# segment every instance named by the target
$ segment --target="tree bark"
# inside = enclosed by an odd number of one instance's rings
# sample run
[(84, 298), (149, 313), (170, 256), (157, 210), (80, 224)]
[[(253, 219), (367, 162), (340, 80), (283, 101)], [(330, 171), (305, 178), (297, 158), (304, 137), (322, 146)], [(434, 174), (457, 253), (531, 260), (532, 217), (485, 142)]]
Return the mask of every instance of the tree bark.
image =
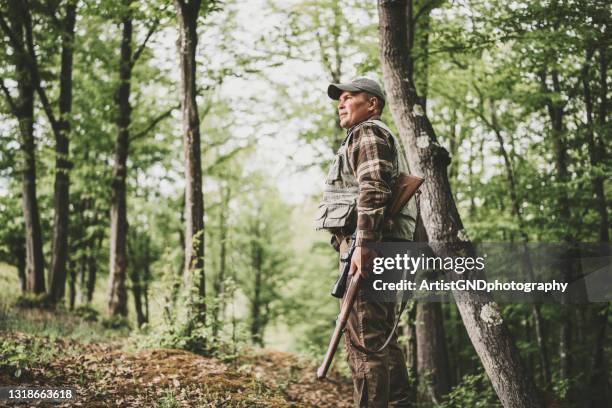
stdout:
[[(85, 300), (88, 304), (92, 302), (94, 292), (96, 285), (98, 265), (96, 257), (96, 252), (100, 249), (103, 238), (104, 238), (103, 233), (98, 227), (86, 243), (86, 263), (87, 273), (85, 294), (86, 294)], [(89, 198), (87, 206), (92, 210), (92, 217), (85, 222), (88, 227), (94, 227), (98, 222), (98, 214), (95, 208), (95, 201)]]
[(132, 65), (132, 17), (130, 9), (131, 0), (124, 0), (125, 14), (122, 20), (123, 31), (122, 35), (119, 71), (120, 82), (117, 94), (117, 101), (119, 114), (117, 121), (118, 131), (116, 143), (112, 187), (111, 210), (110, 262), (109, 275), (109, 314), (127, 316), (128, 311), (127, 304), (126, 274), (127, 262), (127, 234), (128, 230), (127, 215), (126, 183), (127, 173), (127, 160), (129, 145), (129, 129), (131, 117), (130, 92)]
[(461, 350), (465, 350), (469, 345), (463, 341), (464, 339), (463, 333), (458, 330), (460, 323), (458, 312), (455, 305), (449, 303), (448, 308), (448, 314), (445, 318), (451, 330), (448, 333), (447, 342), (450, 356), (454, 357), (448, 360), (451, 365), (451, 384), (455, 384), (460, 382), (463, 376), (466, 371), (464, 359), (461, 358), (460, 353)]
[(75, 307), (76, 295), (76, 283), (77, 279), (76, 274), (76, 269), (73, 264), (70, 268), (69, 291), (69, 310), (73, 311)]
[(143, 305), (143, 299), (142, 280), (139, 271), (134, 267), (130, 275), (132, 283), (132, 289), (137, 320), (137, 326), (140, 327), (146, 322), (146, 318)]
[(218, 303), (215, 309), (213, 329), (213, 338), (217, 338), (220, 324), (220, 320), (224, 319), (225, 313), (225, 279), (227, 251), (227, 216), (226, 212), (229, 208), (230, 190), (230, 186), (223, 186), (221, 189), (221, 198), (219, 218), (219, 270), (215, 280), (215, 294)]
[(196, 80), (196, 51), (198, 38), (197, 31), (197, 20), (201, 4), (201, 0), (195, 0), (188, 2), (181, 0), (174, 1), (179, 23), (179, 35), (178, 46), (181, 71), (181, 80), (182, 98), (181, 103), (186, 185), (185, 192), (185, 254), (184, 277), (186, 290), (190, 291), (194, 282), (197, 286), (197, 320), (201, 323), (205, 322), (205, 303), (204, 242), (204, 216), (199, 118), (198, 114)]
[(20, 286), (20, 290), (22, 294), (25, 293), (27, 288), (26, 283), (26, 274), (25, 247), (22, 253), (17, 254), (17, 267), (18, 275)]
[(14, 102), (14, 113), (19, 123), (19, 128), (21, 139), (21, 149), (23, 157), (22, 182), (22, 204), (25, 222), (26, 268), (26, 288), (28, 292), (41, 293), (45, 292), (43, 243), (36, 189), (36, 148), (34, 134), (34, 97), (35, 89), (34, 78), (29, 68), (25, 45), (26, 22), (24, 17), (28, 12), (20, 0), (10, 0), (8, 4), (8, 10), (11, 27), (3, 24), (3, 29), (7, 35), (9, 30), (14, 36), (13, 51), (15, 67), (15, 78), (17, 83), (18, 95)]
[[(441, 305), (437, 302), (418, 302), (416, 306), (416, 336), (417, 366), (419, 382), (424, 384), (428, 392), (430, 400), (435, 403), (440, 403), (443, 396), (449, 392), (451, 388), (448, 358)], [(418, 15), (414, 15), (415, 7), (414, 0), (408, 0), (406, 4), (407, 32), (407, 44), (408, 48), (407, 63), (407, 70), (411, 83), (418, 82), (421, 90), (420, 100), (424, 110), (426, 109), (428, 82), (428, 51), (430, 8), (428, 4), (423, 4), (419, 10)], [(418, 219), (414, 238), (419, 242), (428, 242), (429, 240), (421, 219)], [(416, 64), (414, 44), (416, 37), (416, 33), (420, 33), (419, 46), (422, 56), (420, 63)]]
[[(149, 265), (149, 236), (133, 235), (128, 244), (129, 256), (132, 261), (130, 265), (130, 277), (136, 315), (137, 321), (137, 326), (140, 327), (147, 322), (147, 315), (145, 311), (145, 305), (146, 301), (143, 302), (146, 292), (145, 287), (145, 281), (147, 277)], [(134, 244), (142, 251), (142, 253), (134, 251)]]
[(82, 305), (85, 301), (86, 296), (85, 295), (86, 290), (85, 290), (87, 271), (87, 258), (86, 254), (80, 255), (79, 264), (78, 275), (77, 280), (78, 284), (77, 285), (76, 302)]
[(149, 323), (149, 309), (148, 290), (148, 286), (151, 278), (150, 267), (151, 262), (150, 247), (150, 242), (148, 238), (147, 238), (144, 257), (143, 276), (141, 281), (142, 289), (142, 295), (144, 302), (144, 306), (143, 323)]
[(56, 141), (56, 165), (54, 195), (54, 219), (52, 261), (49, 276), (49, 294), (52, 301), (57, 302), (63, 298), (66, 279), (66, 267), (68, 256), (69, 200), (69, 188), (70, 184), (69, 173), (72, 166), (69, 157), (70, 116), (72, 104), (72, 83), (73, 49), (77, 2), (72, 0), (66, 5), (62, 31), (62, 43), (59, 106), (59, 132), (55, 133)]
[(100, 243), (101, 238), (98, 238), (98, 245), (96, 245), (96, 238), (92, 237), (89, 246), (89, 250), (87, 256), (87, 274), (86, 295), (86, 299), (87, 303), (91, 303), (93, 299), (93, 295), (95, 288), (96, 284), (97, 272), (97, 263), (95, 257), (95, 252)]
[(418, 369), (417, 348), (416, 320), (417, 306), (416, 302), (413, 302), (407, 306), (407, 315), (408, 321), (403, 327), (404, 334), (406, 337), (406, 349), (405, 347), (406, 360), (409, 377), (411, 381), (411, 390), (414, 397), (412, 400), (416, 402), (417, 398)]
[(431, 401), (437, 404), (442, 403), (442, 397), (449, 392), (451, 388), (450, 379), (450, 372), (446, 347), (441, 306), (440, 302), (425, 302), (417, 302), (416, 329), (417, 351), (417, 357), (419, 378), (420, 382), (425, 384), (427, 390)]
[[(421, 210), (424, 223), (434, 254), (442, 257), (459, 255), (456, 247), (473, 252), (463, 226), (448, 183), (446, 168), (450, 161), (448, 152), (439, 144), (422, 106), (418, 105), (418, 97), (408, 75), (408, 63), (405, 51), (407, 47), (406, 41), (405, 0), (392, 1), (378, 0), (381, 59), (385, 87), (392, 114), (407, 151), (408, 162), (412, 172), (426, 179), (422, 187)], [(486, 297), (476, 297), (472, 292), (454, 292), (455, 298), (466, 329), (501, 402), (506, 407), (532, 407), (541, 406), (533, 381), (525, 369), (496, 304)], [(451, 272), (453, 279), (462, 278)]]
[[(415, 322), (416, 336), (417, 367), (419, 382), (425, 386), (429, 395), (429, 399), (435, 404), (441, 403), (443, 396), (451, 390), (450, 372), (441, 304), (437, 302), (422, 301), (416, 304), (416, 318)], [(430, 242), (421, 216), (416, 222), (415, 235), (415, 242)], [(426, 256), (432, 256), (431, 249), (427, 248)], [(428, 280), (434, 276), (427, 276)]]
[(255, 219), (255, 227), (251, 232), (251, 264), (254, 275), (254, 294), (251, 303), (251, 339), (253, 343), (263, 347), (263, 335), (262, 331), (263, 326), (262, 309), (264, 305), (261, 298), (263, 268), (263, 249), (261, 248), (260, 239), (259, 220)]

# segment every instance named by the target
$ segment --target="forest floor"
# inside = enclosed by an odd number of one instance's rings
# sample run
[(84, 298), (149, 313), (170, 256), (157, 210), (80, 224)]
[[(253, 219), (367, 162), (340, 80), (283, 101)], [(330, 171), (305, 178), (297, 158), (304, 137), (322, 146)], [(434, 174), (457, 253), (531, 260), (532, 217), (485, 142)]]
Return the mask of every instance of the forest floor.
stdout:
[(348, 379), (334, 374), (330, 380), (319, 382), (315, 379), (315, 367), (290, 354), (267, 350), (251, 350), (229, 363), (177, 349), (148, 349), (130, 352), (125, 350), (120, 342), (98, 342), (87, 344), (71, 339), (32, 335), (21, 332), (0, 332), (0, 386), (65, 387), (75, 390), (76, 398), (64, 403), (50, 402), (26, 403), (22, 406), (85, 407), (288, 407), (350, 407), (352, 387)]
[[(0, 299), (0, 386), (18, 386), (70, 388), (76, 392), (76, 398), (65, 402), (24, 402), (18, 406), (79, 407), (323, 407), (351, 407), (352, 385), (349, 378), (341, 375), (332, 367), (330, 379), (320, 382), (315, 379), (316, 363), (305, 357), (268, 349), (242, 347), (228, 355), (218, 354), (218, 358), (208, 357), (177, 349), (149, 348), (139, 335), (128, 329), (108, 329), (96, 319), (88, 318), (86, 314), (61, 310), (56, 311), (16, 306), (19, 293), (4, 289), (18, 286), (14, 270), (0, 263), (0, 286), (4, 290)], [(93, 306), (105, 305), (103, 298), (98, 303), (95, 297)], [(8, 402), (0, 400), (0, 408)]]

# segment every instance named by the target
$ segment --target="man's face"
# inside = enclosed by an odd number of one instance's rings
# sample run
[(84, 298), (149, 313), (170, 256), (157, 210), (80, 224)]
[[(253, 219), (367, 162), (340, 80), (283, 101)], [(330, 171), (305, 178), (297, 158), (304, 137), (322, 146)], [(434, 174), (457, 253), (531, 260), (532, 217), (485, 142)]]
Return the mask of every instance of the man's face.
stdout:
[(338, 110), (340, 122), (340, 126), (345, 129), (348, 129), (357, 124), (366, 120), (375, 113), (375, 104), (372, 99), (366, 100), (364, 92), (354, 92), (344, 91), (340, 96), (338, 106)]

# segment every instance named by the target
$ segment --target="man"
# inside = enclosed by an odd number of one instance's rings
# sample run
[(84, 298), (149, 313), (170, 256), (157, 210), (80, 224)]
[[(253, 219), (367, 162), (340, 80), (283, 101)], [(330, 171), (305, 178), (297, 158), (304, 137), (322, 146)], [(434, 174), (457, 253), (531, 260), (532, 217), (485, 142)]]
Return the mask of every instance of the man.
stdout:
[[(409, 173), (406, 160), (399, 142), (380, 118), (385, 102), (385, 96), (378, 82), (367, 78), (357, 78), (349, 83), (328, 85), (328, 97), (338, 101), (338, 112), (341, 127), (347, 130), (347, 136), (338, 150), (327, 176), (324, 195), (315, 220), (315, 228), (329, 230), (332, 234), (332, 243), (341, 254), (347, 251), (354, 236), (356, 247), (351, 262), (350, 274), (360, 271), (364, 278), (369, 273), (374, 253), (365, 246), (369, 242), (400, 240), (412, 240), (416, 222), (416, 202), (412, 198), (394, 220), (389, 231), (383, 229), (385, 210), (391, 198), (393, 183), (400, 172)], [(397, 342), (397, 334), (393, 334), (391, 342), (381, 352), (372, 352), (380, 348), (391, 333), (395, 318), (395, 304), (369, 301), (364, 298), (364, 293), (360, 290), (350, 315), (345, 334), (345, 344), (353, 379), (355, 405), (361, 407), (403, 407), (411, 405), (407, 370), (403, 353)]]

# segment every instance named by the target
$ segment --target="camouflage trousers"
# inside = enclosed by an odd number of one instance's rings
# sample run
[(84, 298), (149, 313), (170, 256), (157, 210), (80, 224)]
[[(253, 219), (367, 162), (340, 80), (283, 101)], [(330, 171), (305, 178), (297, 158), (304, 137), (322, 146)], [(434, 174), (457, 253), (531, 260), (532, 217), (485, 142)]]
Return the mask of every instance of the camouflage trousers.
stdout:
[[(354, 401), (356, 407), (408, 407), (413, 405), (410, 398), (408, 373), (404, 354), (398, 343), (396, 332), (386, 348), (378, 353), (365, 352), (376, 350), (383, 345), (393, 327), (395, 320), (395, 303), (374, 302), (365, 299), (361, 290), (359, 292), (349, 317), (344, 336), (348, 362), (352, 375), (354, 387)], [(350, 237), (340, 240), (340, 254), (346, 253), (350, 245)]]

